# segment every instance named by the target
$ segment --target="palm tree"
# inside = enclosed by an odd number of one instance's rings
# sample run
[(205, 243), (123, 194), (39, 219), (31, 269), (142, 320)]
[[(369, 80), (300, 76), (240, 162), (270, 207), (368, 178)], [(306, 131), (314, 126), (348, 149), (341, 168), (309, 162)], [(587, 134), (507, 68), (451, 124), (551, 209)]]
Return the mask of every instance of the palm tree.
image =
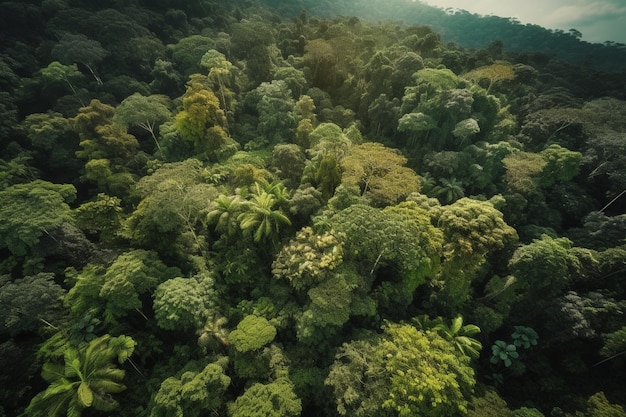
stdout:
[(463, 325), (463, 319), (460, 315), (453, 319), (449, 326), (447, 325), (442, 317), (438, 317), (434, 319), (430, 319), (427, 315), (422, 315), (414, 318), (413, 322), (420, 330), (434, 330), (441, 336), (454, 344), (458, 351), (474, 359), (478, 358), (482, 347), (481, 343), (472, 337), (481, 331), (478, 326), (471, 324)]
[(253, 191), (251, 199), (246, 202), (245, 207), (245, 211), (238, 216), (240, 227), (244, 234), (248, 236), (252, 235), (255, 243), (265, 239), (275, 239), (279, 232), (282, 225), (291, 225), (291, 222), (281, 209), (274, 209), (279, 202), (276, 196), (263, 190), (259, 183), (255, 183), (255, 190)]
[(120, 363), (125, 362), (133, 352), (136, 342), (128, 336), (113, 337), (105, 335), (77, 348), (68, 346), (64, 351), (64, 364), (47, 362), (43, 365), (42, 376), (50, 384), (48, 388), (34, 397), (26, 410), (26, 415), (31, 416), (45, 415), (51, 417), (59, 416), (64, 414), (68, 417), (79, 417), (84, 409), (92, 407), (97, 410), (104, 411), (111, 411), (118, 407), (118, 402), (112, 398), (110, 394), (119, 393), (127, 388), (121, 382), (125, 375), (125, 371), (117, 368), (112, 362), (115, 358)]
[(239, 195), (233, 195), (229, 196), (221, 195), (211, 203), (207, 217), (207, 221), (211, 224), (215, 224), (216, 231), (231, 236), (237, 232), (239, 224), (237, 218), (241, 211), (245, 202)]
[(481, 331), (478, 326), (471, 324), (463, 325), (463, 317), (459, 315), (451, 321), (450, 327), (442, 321), (433, 328), (438, 331), (439, 334), (450, 341), (452, 341), (457, 349), (462, 353), (474, 359), (479, 357), (482, 344), (477, 340), (472, 337)]
[(454, 177), (448, 179), (444, 178), (440, 179), (441, 186), (435, 187), (433, 191), (436, 193), (436, 196), (441, 198), (443, 202), (449, 204), (461, 198), (465, 195), (465, 191), (463, 187), (463, 183)]

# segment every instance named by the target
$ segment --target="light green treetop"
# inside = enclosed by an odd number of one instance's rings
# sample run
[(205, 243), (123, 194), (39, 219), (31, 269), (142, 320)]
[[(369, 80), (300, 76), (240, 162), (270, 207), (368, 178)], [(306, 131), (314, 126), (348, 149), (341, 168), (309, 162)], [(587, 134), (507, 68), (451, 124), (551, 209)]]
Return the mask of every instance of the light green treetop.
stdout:
[(302, 411), (302, 406), (301, 401), (294, 392), (293, 384), (287, 378), (280, 378), (267, 384), (256, 383), (249, 388), (231, 404), (228, 407), (230, 417), (298, 417)]
[(230, 386), (231, 378), (225, 374), (225, 369), (228, 364), (228, 358), (219, 358), (215, 362), (209, 363), (205, 366), (193, 361), (187, 364), (183, 370), (179, 371), (179, 375), (169, 377), (163, 380), (156, 394), (150, 402), (150, 417), (198, 417), (214, 413), (217, 414), (222, 405), (222, 398), (226, 390)]
[(369, 142), (353, 146), (348, 151), (347, 155), (341, 160), (340, 165), (342, 169), (342, 184), (349, 186), (358, 186), (363, 196), (372, 202), (376, 206), (382, 206), (393, 205), (404, 199), (411, 193), (420, 191), (419, 177), (412, 169), (405, 167), (407, 159), (399, 153), (378, 143)]
[(364, 340), (357, 340), (344, 344), (337, 354), (325, 383), (333, 388), (339, 414), (354, 416), (411, 416), (444, 417), (465, 413), (475, 383), (473, 370), (469, 365), (469, 358), (456, 350), (452, 344), (433, 331), (423, 331), (406, 324), (387, 323), (384, 328), (384, 334)]
[(267, 319), (253, 315), (247, 315), (237, 326), (237, 328), (230, 333), (229, 340), (236, 349), (241, 352), (246, 352), (259, 349), (272, 341), (276, 335), (276, 328), (269, 323)]

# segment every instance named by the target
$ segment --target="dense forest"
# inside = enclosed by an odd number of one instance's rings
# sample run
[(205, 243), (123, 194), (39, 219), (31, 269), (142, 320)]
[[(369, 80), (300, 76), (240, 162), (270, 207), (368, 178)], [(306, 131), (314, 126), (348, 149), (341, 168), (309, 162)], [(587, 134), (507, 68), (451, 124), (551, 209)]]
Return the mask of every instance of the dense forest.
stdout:
[[(554, 32), (500, 18), (445, 11), (402, 0), (374, 10), (375, 1), (203, 1), (34, 0), (0, 2), (0, 416), (245, 417), (398, 417), (626, 417), (626, 70), (623, 45), (582, 43), (577, 33)], [(437, 15), (472, 29), (474, 37), (442, 24)], [(524, 44), (540, 37), (547, 49), (523, 49)]]

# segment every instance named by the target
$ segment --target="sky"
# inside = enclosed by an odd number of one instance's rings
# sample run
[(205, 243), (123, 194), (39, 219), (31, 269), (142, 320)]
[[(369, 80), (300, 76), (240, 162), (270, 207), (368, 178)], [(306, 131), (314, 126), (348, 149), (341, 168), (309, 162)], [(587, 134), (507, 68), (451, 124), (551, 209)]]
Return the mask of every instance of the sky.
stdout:
[(524, 24), (536, 24), (551, 29), (561, 29), (568, 31), (571, 27), (581, 31), (584, 41), (601, 43), (608, 40), (626, 44), (626, 0), (420, 0), (421, 2), (435, 6), (445, 8), (449, 7), (463, 9), (476, 14), (487, 15), (491, 14), (502, 17), (514, 17)]

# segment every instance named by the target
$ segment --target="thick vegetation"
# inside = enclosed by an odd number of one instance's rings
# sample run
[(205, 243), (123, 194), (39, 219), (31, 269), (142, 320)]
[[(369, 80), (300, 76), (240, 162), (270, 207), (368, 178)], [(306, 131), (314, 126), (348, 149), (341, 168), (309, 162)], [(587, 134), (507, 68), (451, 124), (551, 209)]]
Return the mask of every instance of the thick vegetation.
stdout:
[[(536, 53), (507, 54), (497, 42), (481, 50), (445, 44), (431, 27), (321, 15), (318, 7), (263, 8), (253, 2), (45, 0), (1, 3), (0, 109), (0, 415), (28, 417), (88, 415), (142, 417), (191, 416), (263, 417), (320, 416), (624, 416), (626, 329), (626, 109), (623, 66), (597, 65), (617, 72), (598, 72)], [(413, 2), (396, 2), (393, 8), (404, 10)]]

